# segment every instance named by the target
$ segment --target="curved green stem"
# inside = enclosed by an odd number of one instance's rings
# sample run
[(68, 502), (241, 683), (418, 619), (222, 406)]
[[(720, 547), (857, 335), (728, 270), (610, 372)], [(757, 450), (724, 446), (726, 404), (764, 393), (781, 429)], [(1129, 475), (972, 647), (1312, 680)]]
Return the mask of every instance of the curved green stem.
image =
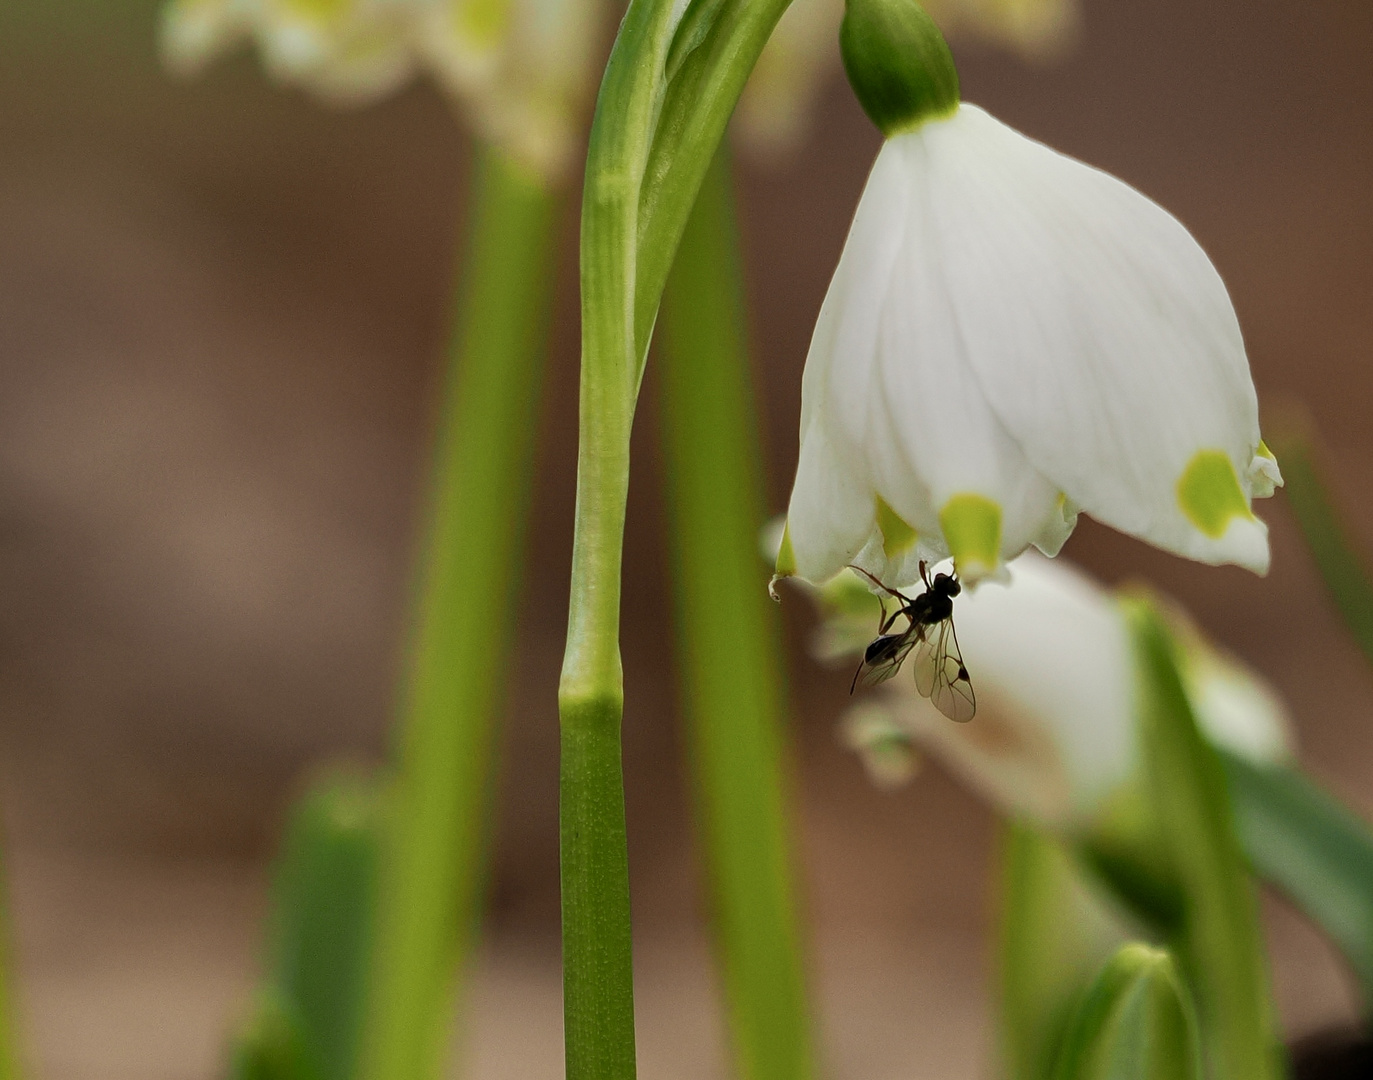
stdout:
[(379, 888), (375, 957), (363, 1071), (366, 1080), (429, 1080), (443, 1074), (455, 976), (475, 936), (484, 871), (494, 723), (503, 699), (527, 514), (549, 300), (555, 198), (546, 183), (497, 148), (482, 150), (474, 194), (474, 217), (464, 263), (439, 446), (431, 529), (425, 560), (408, 696), (399, 731), (399, 758)]
[(743, 287), (727, 155), (722, 148), (697, 197), (664, 297), (664, 339), (658, 358), (662, 375), (662, 414), (680, 662), (699, 820), (710, 883), (715, 934), (740, 1080), (804, 1080), (814, 1074), (787, 812), (783, 671), (775, 606), (765, 597), (767, 571), (758, 551), (758, 532), (764, 520), (761, 462), (745, 338)]

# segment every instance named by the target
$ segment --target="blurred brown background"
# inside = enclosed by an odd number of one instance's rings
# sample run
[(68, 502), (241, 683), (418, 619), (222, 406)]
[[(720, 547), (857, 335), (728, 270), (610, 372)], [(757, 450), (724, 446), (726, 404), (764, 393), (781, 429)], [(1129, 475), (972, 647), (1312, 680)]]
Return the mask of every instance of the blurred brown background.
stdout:
[[(438, 93), (424, 85), (362, 112), (333, 111), (268, 84), (247, 54), (188, 84), (167, 78), (154, 60), (153, 0), (7, 0), (0, 8), (0, 773), (24, 1012), (35, 1075), (53, 1080), (211, 1077), (219, 1070), (222, 1035), (252, 983), (266, 864), (286, 805), (313, 762), (381, 756), (403, 643), (408, 582), (470, 147)], [(1372, 538), (1373, 240), (1373, 8), (1362, 0), (1160, 0), (1151, 4), (1087, 0), (1081, 48), (1057, 67), (1029, 66), (999, 52), (957, 44), (966, 96), (1031, 134), (1122, 176), (1176, 212), (1209, 250), (1234, 294), (1264, 404), (1299, 398), (1317, 418), (1353, 522)], [(898, 795), (879, 795), (832, 737), (848, 674), (818, 670), (800, 650), (811, 613), (787, 603), (808, 908), (825, 1057), (835, 1078), (983, 1078), (994, 1074), (985, 944), (991, 815), (932, 766)], [(554, 689), (561, 650), (572, 501), (576, 371), (575, 220), (568, 213), (530, 574), (507, 738), (494, 900), (461, 1055), (478, 1077), (560, 1074)], [(673, 713), (651, 375), (640, 425), (626, 568), (627, 778), (639, 954), (642, 1073), (653, 1078), (724, 1076)], [(1268, 579), (1185, 564), (1086, 522), (1066, 551), (1107, 581), (1144, 576), (1187, 601), (1207, 629), (1271, 677), (1292, 702), (1304, 761), (1363, 811), (1373, 815), (1373, 677), (1336, 621), (1280, 497), (1261, 509), (1274, 531), (1274, 571)], [(800, 370), (812, 322), (878, 140), (838, 79), (832, 79), (807, 142), (790, 161), (739, 170), (773, 508), (782, 508), (794, 461)], [(1352, 1016), (1352, 992), (1329, 948), (1277, 900), (1267, 902), (1282, 1020), (1294, 1036)]]

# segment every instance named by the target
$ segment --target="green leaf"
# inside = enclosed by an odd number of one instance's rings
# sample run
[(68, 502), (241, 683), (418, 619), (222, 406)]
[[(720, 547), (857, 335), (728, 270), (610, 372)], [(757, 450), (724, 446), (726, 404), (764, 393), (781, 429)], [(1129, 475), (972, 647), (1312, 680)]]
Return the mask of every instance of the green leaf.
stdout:
[(1314, 444), (1314, 437), (1299, 424), (1292, 423), (1287, 431), (1275, 441), (1285, 483), (1285, 494), (1323, 580), (1332, 598), (1367, 659), (1373, 664), (1373, 584), (1361, 546), (1333, 498)]
[(1373, 1014), (1373, 834), (1368, 824), (1294, 769), (1280, 765), (1258, 765), (1224, 750), (1219, 753), (1227, 774), (1240, 839), (1255, 871), (1285, 892), (1339, 947), (1362, 985), (1365, 1011)]
[(301, 1052), (318, 1067), (319, 1080), (350, 1080), (354, 1076), (369, 965), (378, 846), (378, 806), (373, 786), (362, 778), (340, 774), (321, 782), (300, 801), (289, 826), (274, 883), (270, 946), (270, 1004), (259, 1012), (257, 1044), (279, 1048), (300, 1042)]
[(1086, 996), (1071, 1025), (1053, 1080), (1202, 1080), (1203, 1075), (1194, 1010), (1169, 953), (1134, 942), (1121, 948), (1106, 966)]
[(1197, 1000), (1205, 1054), (1214, 1080), (1267, 1080), (1281, 1076), (1268, 993), (1268, 978), (1254, 892), (1235, 832), (1225, 774), (1213, 748), (1200, 736), (1179, 672), (1176, 647), (1164, 618), (1146, 597), (1123, 600), (1138, 660), (1141, 732), (1147, 785), (1180, 893), (1182, 909), (1176, 949)]
[(1048, 834), (1027, 823), (1011, 821), (1002, 826), (999, 847), (1001, 877), (998, 895), (1000, 1029), (1002, 1056), (1008, 1080), (1047, 1080), (1058, 1056), (1069, 1025), (1087, 989), (1105, 961), (1126, 938), (1121, 922), (1066, 848)]
[(232, 1043), (229, 1070), (230, 1080), (324, 1080), (317, 1060), (303, 1036), (298, 1016), (278, 994), (269, 992), (261, 997), (248, 1025)]

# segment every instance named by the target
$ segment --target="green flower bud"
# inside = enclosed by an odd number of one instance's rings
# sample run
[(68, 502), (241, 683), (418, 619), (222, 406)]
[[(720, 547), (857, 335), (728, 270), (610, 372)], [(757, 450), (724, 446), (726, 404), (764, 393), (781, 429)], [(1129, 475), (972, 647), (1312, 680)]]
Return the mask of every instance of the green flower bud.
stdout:
[(867, 115), (887, 138), (914, 129), (926, 121), (951, 115), (959, 104), (959, 81), (952, 57), (941, 32), (916, 0), (847, 0), (839, 37), (844, 66), (853, 90)]

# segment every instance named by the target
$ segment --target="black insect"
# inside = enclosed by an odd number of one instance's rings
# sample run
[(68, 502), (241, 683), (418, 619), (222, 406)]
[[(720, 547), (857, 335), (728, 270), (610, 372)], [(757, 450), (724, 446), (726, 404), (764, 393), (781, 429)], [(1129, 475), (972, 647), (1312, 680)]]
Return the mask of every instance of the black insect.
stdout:
[[(976, 710), (976, 697), (959, 649), (953, 622), (953, 599), (961, 593), (961, 586), (955, 575), (939, 573), (930, 578), (926, 562), (920, 562), (920, 574), (926, 590), (913, 598), (884, 585), (867, 571), (852, 567), (900, 603), (900, 607), (888, 617), (884, 602), (877, 637), (867, 646), (851, 686), (851, 694), (860, 686), (875, 686), (893, 677), (913, 650), (914, 682), (920, 695), (928, 697), (944, 716), (959, 723), (971, 720)], [(903, 615), (908, 622), (904, 629), (894, 633), (892, 628)]]

